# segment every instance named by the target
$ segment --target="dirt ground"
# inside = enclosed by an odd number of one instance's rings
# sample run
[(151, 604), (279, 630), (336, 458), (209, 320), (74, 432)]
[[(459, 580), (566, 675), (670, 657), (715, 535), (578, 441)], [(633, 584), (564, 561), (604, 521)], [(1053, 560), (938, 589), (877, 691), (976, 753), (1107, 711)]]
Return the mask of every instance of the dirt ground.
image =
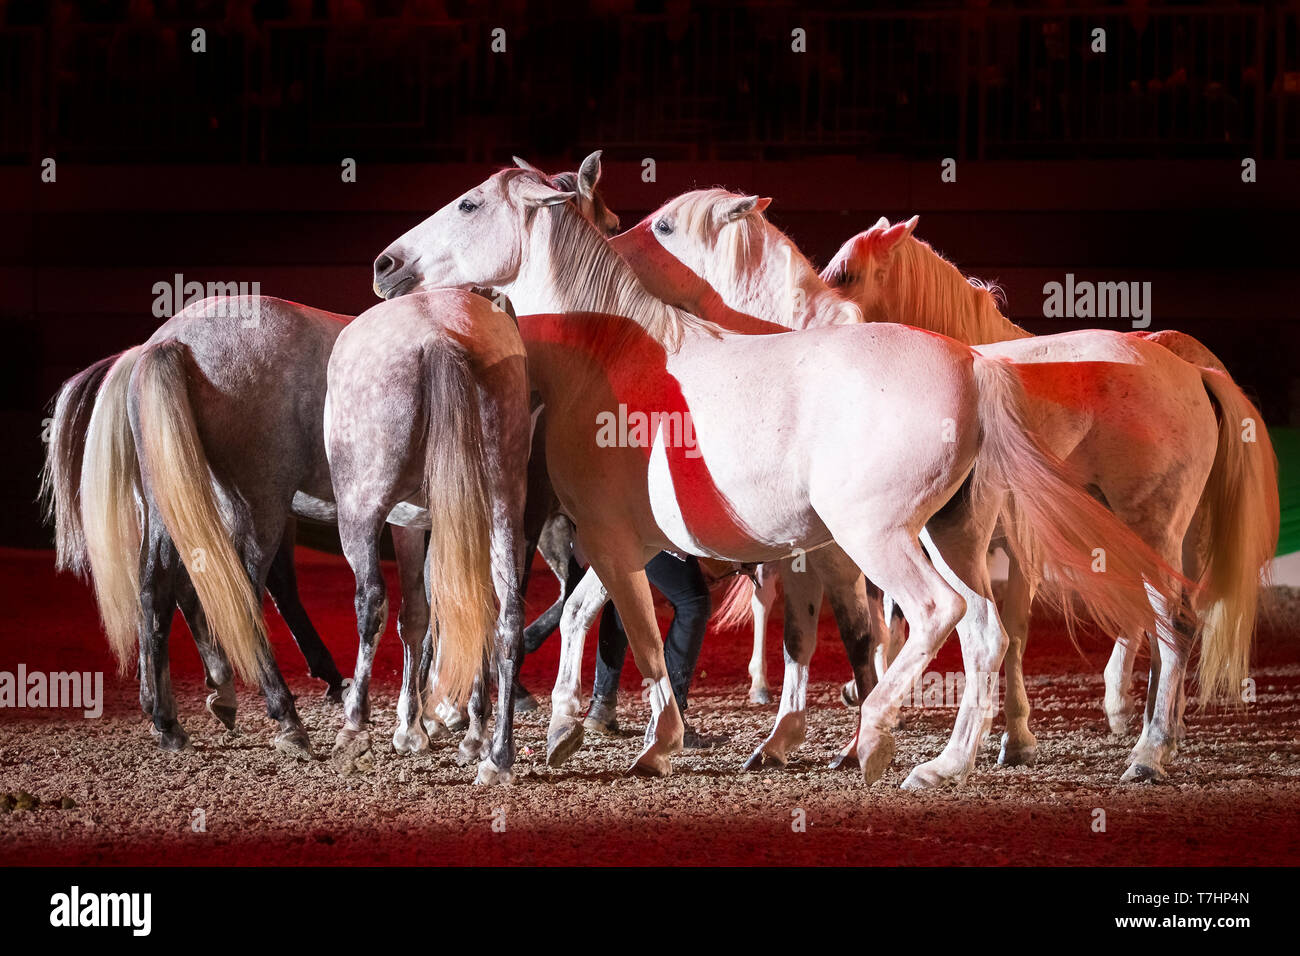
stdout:
[[(1189, 713), (1187, 741), (1162, 785), (1120, 785), (1129, 742), (1108, 737), (1100, 708), (1105, 647), (1094, 640), (1081, 656), (1049, 622), (1035, 627), (1026, 668), (1041, 756), (1032, 769), (996, 766), (998, 722), (968, 783), (954, 790), (917, 794), (897, 788), (911, 766), (938, 753), (951, 727), (953, 709), (909, 709), (894, 763), (881, 782), (867, 788), (855, 772), (827, 770), (826, 761), (852, 731), (854, 716), (837, 698), (848, 665), (828, 618), (813, 666), (808, 740), (788, 769), (746, 774), (740, 767), (769, 728), (776, 707), (747, 703), (746, 635), (709, 633), (688, 716), (714, 747), (677, 756), (670, 779), (647, 780), (623, 776), (638, 750), (645, 713), (632, 660), (624, 671), (620, 739), (593, 738), (561, 769), (549, 769), (543, 757), (549, 703), (516, 723), (520, 750), (513, 787), (474, 787), (472, 768), (457, 765), (452, 741), (414, 758), (390, 750), (400, 653), (394, 634), (386, 634), (376, 666), (372, 768), (345, 776), (328, 757), (340, 716), (310, 679), (277, 618), (273, 629), (278, 653), (319, 757), (295, 763), (271, 748), (271, 727), (254, 692), (241, 692), (238, 735), (227, 734), (204, 710), (199, 666), (182, 624), (172, 642), (182, 722), (193, 737), (193, 750), (177, 755), (156, 750), (136, 704), (134, 680), (117, 675), (105, 653), (86, 586), (66, 576), (53, 578), (48, 554), (0, 550), (10, 613), (0, 636), (0, 669), (105, 669), (105, 715), (89, 720), (68, 711), (0, 710), (0, 797), (22, 791), (41, 799), (39, 809), (0, 810), (0, 864), (871, 864), (1210, 865), (1296, 864), (1300, 859), (1300, 654), (1294, 601), (1262, 627), (1257, 662), (1258, 701), (1242, 714)], [(341, 559), (302, 550), (300, 566), (305, 601), (346, 674), (356, 647), (350, 614), (351, 577)], [(524, 666), (525, 684), (549, 690), (559, 646), (554, 638)], [(780, 680), (779, 629), (772, 625), (767, 656), (774, 687)], [(959, 667), (954, 640), (930, 669), (944, 672)], [(554, 585), (542, 579), (528, 602), (533, 612), (548, 602)], [(584, 670), (589, 691), (594, 635)]]

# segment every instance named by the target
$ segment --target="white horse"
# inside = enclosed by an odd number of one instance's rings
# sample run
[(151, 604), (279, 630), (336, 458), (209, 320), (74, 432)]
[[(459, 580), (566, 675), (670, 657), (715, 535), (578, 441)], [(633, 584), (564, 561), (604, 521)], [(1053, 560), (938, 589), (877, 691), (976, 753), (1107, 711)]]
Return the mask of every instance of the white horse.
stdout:
[[(1008, 522), (1015, 549), (1050, 559), (1053, 585), (1080, 596), (1092, 615), (1119, 633), (1153, 627), (1147, 587), (1173, 600), (1177, 592), (1169, 569), (1106, 510), (1074, 487), (1023, 428), (1024, 395), (1013, 369), (949, 339), (901, 326), (839, 325), (792, 335), (734, 335), (653, 299), (564, 193), (527, 170), (510, 169), (492, 175), (397, 240), (376, 261), (375, 288), (387, 297), (428, 288), (486, 286), (506, 292), (519, 312), (531, 375), (548, 408), (546, 443), (549, 472), (562, 505), (577, 525), (580, 543), (619, 610), (641, 672), (651, 680), (651, 719), (633, 771), (667, 774), (684, 726), (669, 687), (644, 564), (659, 549), (746, 562), (767, 561), (836, 541), (871, 579), (894, 596), (909, 621), (912, 636), (883, 680), (863, 702), (857, 751), (865, 781), (877, 780), (893, 758), (892, 727), (904, 695), (954, 626), (958, 627), (969, 668), (976, 672), (959, 714), (980, 738), (992, 719), (991, 700), (977, 686), (998, 668), (1006, 642), (986, 587), (985, 557), (966, 546), (971, 537), (925, 526), (941, 508), (964, 515), (1009, 490), (1027, 519)], [(646, 432), (609, 443), (608, 416), (637, 412), (657, 423)], [(576, 720), (575, 702), (553, 697), (553, 721)], [(1096, 546), (1113, 555), (1105, 576), (1090, 569)]]
[[(1240, 700), (1241, 682), (1246, 675), (1262, 573), (1276, 548), (1279, 512), (1275, 455), (1259, 414), (1205, 346), (1183, 333), (1129, 334), (1092, 330), (1036, 337), (1003, 318), (988, 288), (964, 276), (914, 235), (915, 218), (892, 226), (885, 220), (846, 243), (823, 273), (830, 284), (855, 299), (868, 319), (903, 321), (975, 344), (982, 355), (1009, 359), (1018, 364), (1030, 396), (1029, 419), (1048, 447), (1141, 538), (1197, 585), (1183, 597), (1199, 620), (1200, 644), (1198, 679), (1201, 700)], [(1170, 610), (1149, 637), (1152, 665), (1142, 734), (1130, 757), (1125, 780), (1160, 780), (1181, 736), (1184, 675), (1196, 627)], [(999, 760), (1019, 764), (1034, 758), (1036, 740), (1028, 726), (1029, 705), (1023, 681), (1022, 661), (1034, 588), (1024, 566), (1013, 555), (1002, 615), (1011, 640), (1007, 658), (1006, 731)], [(1123, 733), (1130, 711), (1128, 688), (1137, 636), (1121, 633), (1106, 672), (1105, 708), (1113, 732)]]

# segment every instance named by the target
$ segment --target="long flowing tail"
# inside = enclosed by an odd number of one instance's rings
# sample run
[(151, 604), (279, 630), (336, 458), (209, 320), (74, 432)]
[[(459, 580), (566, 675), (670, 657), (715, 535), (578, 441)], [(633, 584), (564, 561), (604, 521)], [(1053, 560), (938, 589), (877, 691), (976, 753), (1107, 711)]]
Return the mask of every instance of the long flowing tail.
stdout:
[[(103, 627), (111, 648), (124, 674), (134, 654), (140, 611), (139, 584), (139, 560), (141, 540), (140, 478), (135, 445), (128, 414), (129, 381), (143, 347), (135, 347), (119, 355), (104, 375), (86, 425), (78, 485), (79, 518), (64, 514), (65, 527), (72, 527), (79, 520), (85, 567), (89, 570)], [(72, 481), (73, 469), (70, 456), (59, 463), (55, 491), (63, 503), (55, 507), (70, 505), (70, 496), (58, 492), (61, 481)], [(77, 443), (72, 426), (59, 440)], [(62, 457), (51, 442), (51, 452)]]
[(1208, 531), (1206, 565), (1193, 605), (1201, 614), (1202, 633), (1198, 667), (1199, 700), (1202, 705), (1214, 700), (1241, 702), (1242, 680), (1247, 676), (1260, 591), (1269, 562), (1277, 549), (1280, 514), (1276, 454), (1258, 411), (1228, 375), (1213, 368), (1201, 368), (1202, 379), (1220, 408), (1217, 454), (1201, 499), (1200, 512)]
[(430, 387), (429, 426), (426, 447), (425, 475), (432, 526), (429, 550), (429, 578), (432, 608), (439, 634), (437, 686), (440, 694), (457, 706), (464, 703), (492, 645), (497, 613), (491, 563), (492, 502), (485, 453), (485, 439), (477, 384), (466, 350), (448, 338), (433, 343), (426, 353)]
[(115, 355), (96, 362), (64, 383), (55, 401), (42, 472), (39, 497), (46, 523), (54, 526), (57, 569), (70, 571), (85, 578), (89, 571), (81, 509), (80, 487), (85, 447), (91, 417), (100, 386), (119, 356)]
[(756, 591), (754, 581), (749, 574), (739, 573), (732, 576), (730, 583), (726, 586), (723, 596), (709, 622), (716, 628), (728, 629), (737, 628), (750, 624), (753, 619), (753, 598)]
[(1184, 580), (1162, 558), (1103, 506), (1069, 479), (1060, 460), (1043, 448), (1026, 426), (1024, 389), (1012, 364), (976, 355), (975, 374), (979, 389), (979, 418), (983, 438), (975, 469), (973, 494), (979, 495), (1009, 491), (1001, 517), (1012, 551), (1044, 595), (1056, 601), (1071, 620), (1070, 595), (1077, 596), (1092, 619), (1110, 635), (1136, 635), (1145, 630), (1154, 633), (1155, 618), (1149, 588), (1163, 599), (1166, 607), (1178, 608)]
[(145, 491), (151, 496), (190, 576), (210, 629), (237, 672), (247, 680), (256, 676), (258, 651), (267, 639), (261, 601), (234, 547), (229, 532), (220, 515), (207, 458), (197, 432), (187, 384), (188, 349), (176, 341), (164, 341), (145, 348), (137, 361), (134, 390), (137, 404), (139, 457)]

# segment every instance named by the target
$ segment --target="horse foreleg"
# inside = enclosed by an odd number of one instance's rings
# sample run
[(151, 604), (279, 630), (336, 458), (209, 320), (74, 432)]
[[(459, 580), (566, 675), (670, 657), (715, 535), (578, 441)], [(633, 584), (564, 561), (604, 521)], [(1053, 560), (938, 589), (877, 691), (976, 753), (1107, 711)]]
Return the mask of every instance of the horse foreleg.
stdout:
[(581, 692), (581, 666), (586, 635), (609, 596), (595, 569), (588, 569), (566, 604), (561, 622), (561, 657), (552, 696), (552, 710), (547, 738), (547, 764), (553, 767), (559, 766), (581, 746), (583, 739)]
[[(777, 578), (769, 564), (760, 565), (756, 573), (756, 585), (751, 600), (751, 608), (753, 620), (753, 647), (748, 669), (752, 681), (748, 694), (749, 700), (756, 704), (770, 704), (771, 696), (767, 678), (765, 656), (765, 638), (768, 619), (776, 597)], [(779, 573), (784, 579), (788, 568), (783, 562)]]
[[(1132, 676), (1137, 653), (1136, 642), (1130, 637), (1120, 636), (1116, 640), (1104, 672), (1105, 688), (1104, 709), (1110, 731), (1114, 736), (1123, 736), (1129, 733), (1129, 723), (1134, 711), (1131, 689)], [(1158, 671), (1155, 654), (1152, 655), (1153, 667)]]
[[(597, 534), (592, 537), (602, 548), (600, 555), (592, 554), (592, 565), (608, 589), (623, 624), (639, 670), (648, 683), (651, 718), (645, 733), (645, 746), (628, 772), (648, 776), (666, 776), (671, 773), (670, 755), (681, 750), (684, 732), (684, 723), (673, 692), (665, 661), (663, 645), (654, 611), (653, 598), (644, 568), (651, 555), (630, 541), (611, 540), (613, 536)], [(589, 540), (584, 530), (584, 543)]]

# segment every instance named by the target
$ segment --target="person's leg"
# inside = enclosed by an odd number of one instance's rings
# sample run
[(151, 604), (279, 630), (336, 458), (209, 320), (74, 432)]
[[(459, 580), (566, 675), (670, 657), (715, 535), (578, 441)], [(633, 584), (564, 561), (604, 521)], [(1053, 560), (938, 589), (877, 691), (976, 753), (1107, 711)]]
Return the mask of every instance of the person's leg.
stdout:
[(597, 734), (617, 734), (619, 729), (616, 716), (617, 696), (622, 669), (628, 648), (628, 639), (613, 603), (607, 603), (601, 615), (598, 633), (595, 680), (592, 699), (584, 725), (585, 729)]
[(682, 560), (666, 552), (660, 552), (646, 567), (647, 576), (653, 587), (660, 591), (674, 608), (674, 618), (665, 640), (665, 657), (672, 689), (680, 710), (684, 713), (687, 707), (687, 698), (711, 611), (711, 601), (707, 583), (697, 559), (693, 557)]

